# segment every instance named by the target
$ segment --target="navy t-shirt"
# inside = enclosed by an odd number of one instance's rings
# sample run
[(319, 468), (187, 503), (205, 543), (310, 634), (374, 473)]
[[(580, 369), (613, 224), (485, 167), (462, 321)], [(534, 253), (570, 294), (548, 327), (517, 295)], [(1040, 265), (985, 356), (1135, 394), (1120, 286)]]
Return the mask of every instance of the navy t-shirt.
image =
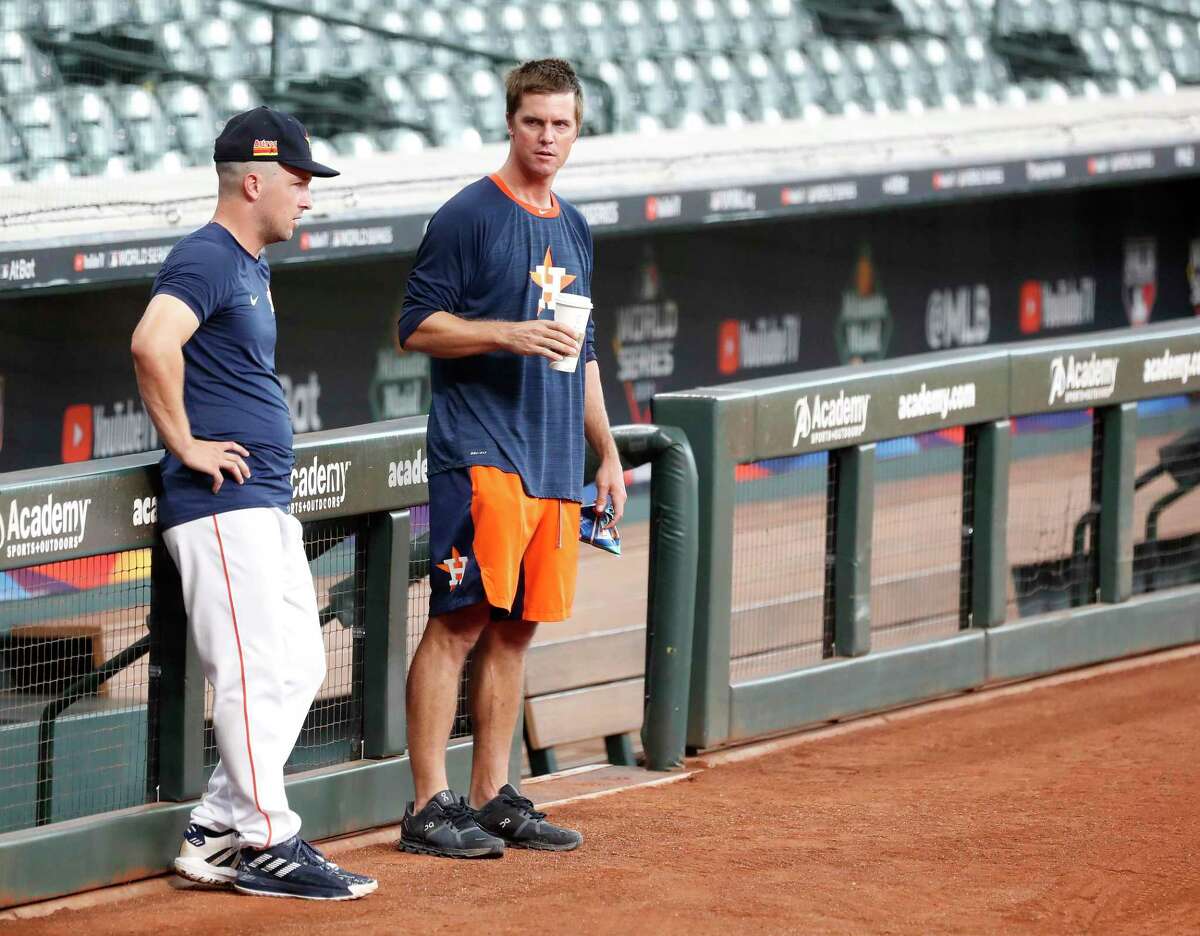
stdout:
[[(398, 328), (402, 345), (429, 315), (442, 310), (467, 319), (517, 321), (551, 317), (560, 290), (590, 297), (593, 256), (590, 227), (576, 208), (555, 197), (551, 209), (540, 209), (518, 201), (495, 175), (470, 184), (440, 208), (430, 221), (409, 280)], [(519, 475), (528, 496), (581, 501), (584, 469), (584, 362), (595, 360), (593, 319), (589, 319), (583, 354), (574, 374), (551, 370), (547, 358), (501, 352), (451, 359), (433, 358), (431, 372), (432, 397), (427, 438), (430, 473), (473, 465), (493, 466)]]
[(157, 510), (162, 530), (211, 514), (252, 507), (289, 508), (292, 496), (291, 473), (294, 460), (292, 426), (287, 402), (275, 369), (276, 322), (270, 288), (270, 270), (265, 260), (250, 255), (225, 228), (213, 221), (179, 241), (165, 260), (152, 286), (152, 295), (167, 294), (184, 302), (195, 313), (200, 325), (184, 346), (184, 404), (195, 439), (237, 441), (251, 453), (247, 463), (252, 476), (241, 485), (227, 474), (218, 494), (212, 494), (212, 477), (189, 469), (168, 451), (160, 463), (164, 491)]

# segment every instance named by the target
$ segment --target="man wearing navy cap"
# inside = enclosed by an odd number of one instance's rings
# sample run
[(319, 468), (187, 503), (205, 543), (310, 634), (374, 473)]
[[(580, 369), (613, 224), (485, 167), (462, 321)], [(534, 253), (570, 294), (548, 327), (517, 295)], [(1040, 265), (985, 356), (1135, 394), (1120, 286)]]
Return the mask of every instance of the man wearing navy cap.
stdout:
[(152, 287), (152, 297), (131, 339), (134, 364), (141, 395), (165, 445), (158, 518), (164, 541), (180, 573), (189, 623), (207, 679), (214, 688), (213, 722), (220, 759), (201, 802), (193, 809), (174, 868), (185, 879), (257, 895), (342, 900), (364, 896), (377, 888), (375, 880), (343, 871), (299, 836), (300, 818), (287, 807), (283, 768), (325, 674), (325, 656), (314, 589), (298, 521), (291, 514), (292, 429), (288, 405), (275, 369), (276, 321), (264, 246), (291, 238), (304, 211), (312, 207), (309, 180), (339, 173), (313, 160), (305, 128), (292, 116), (261, 107), (231, 118), (216, 141), (214, 155), (219, 183), (217, 209), (211, 222), (179, 241), (165, 260)]

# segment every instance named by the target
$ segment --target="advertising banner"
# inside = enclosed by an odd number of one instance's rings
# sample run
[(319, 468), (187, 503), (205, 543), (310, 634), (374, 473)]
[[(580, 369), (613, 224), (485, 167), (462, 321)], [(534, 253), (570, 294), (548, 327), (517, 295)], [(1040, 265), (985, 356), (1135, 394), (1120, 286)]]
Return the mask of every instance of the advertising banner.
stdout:
[[(964, 200), (963, 195), (999, 176), (981, 170), (907, 180), (961, 197), (914, 207), (758, 219), (768, 196), (753, 189), (722, 189), (687, 196), (656, 193), (637, 203), (641, 227), (619, 235), (605, 234), (626, 209), (623, 201), (587, 203), (585, 212), (597, 236), (593, 293), (597, 349), (609, 419), (614, 423), (647, 422), (654, 393), (1007, 342), (1061, 338), (1194, 317), (1200, 309), (1200, 224), (1178, 206), (1191, 203), (1195, 182), (1184, 179)], [(303, 227), (294, 242), (270, 248), (279, 332), (276, 364), (297, 432), (321, 431), (428, 411), (430, 360), (396, 348), (395, 325), (412, 259), (396, 246), (420, 230), (365, 223)], [(103, 257), (105, 271), (139, 263), (141, 282), (103, 288), (15, 292), (0, 298), (0, 471), (141, 452), (161, 445), (140, 402), (129, 356), (129, 337), (145, 306), (162, 244), (145, 244), (134, 253)], [(810, 206), (849, 196), (849, 188), (807, 186), (774, 197)], [(1134, 173), (1135, 160), (1096, 162), (1095, 174)], [(1028, 173), (1052, 173), (1054, 166), (1023, 165), (1004, 169), (1005, 184)], [(1064, 359), (1063, 383), (1101, 380), (1077, 360), (1068, 376)], [(1158, 367), (1186, 391), (1200, 376), (1181, 377), (1174, 358)], [(334, 262), (313, 265), (293, 260), (312, 253)], [(689, 230), (670, 225), (689, 212), (695, 215)], [(889, 179), (878, 192), (900, 191), (901, 180)], [(1076, 395), (1052, 405), (1092, 405)]]

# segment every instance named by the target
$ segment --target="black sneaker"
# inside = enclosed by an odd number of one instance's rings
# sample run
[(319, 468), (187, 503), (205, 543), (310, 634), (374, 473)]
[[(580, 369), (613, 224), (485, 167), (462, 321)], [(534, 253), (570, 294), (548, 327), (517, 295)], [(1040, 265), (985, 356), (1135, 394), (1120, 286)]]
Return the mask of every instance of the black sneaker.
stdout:
[(558, 827), (546, 821), (546, 814), (535, 810), (533, 802), (524, 797), (513, 786), (505, 784), (496, 796), (475, 812), (476, 821), (483, 830), (501, 838), (507, 846), (548, 851), (570, 851), (582, 845), (583, 837), (578, 831)]
[(234, 888), (239, 892), (258, 896), (287, 897), (314, 900), (352, 900), (372, 893), (378, 886), (374, 879), (345, 871), (327, 859), (316, 849), (297, 835), (281, 843), (262, 850), (242, 849), (242, 861), (234, 882)]
[(482, 830), (476, 820), (474, 812), (463, 800), (456, 800), (451, 790), (444, 790), (435, 795), (422, 810), (413, 814), (413, 803), (409, 802), (401, 822), (401, 837), (397, 845), (399, 850), (419, 854), (459, 858), (502, 858), (505, 848), (504, 841)]

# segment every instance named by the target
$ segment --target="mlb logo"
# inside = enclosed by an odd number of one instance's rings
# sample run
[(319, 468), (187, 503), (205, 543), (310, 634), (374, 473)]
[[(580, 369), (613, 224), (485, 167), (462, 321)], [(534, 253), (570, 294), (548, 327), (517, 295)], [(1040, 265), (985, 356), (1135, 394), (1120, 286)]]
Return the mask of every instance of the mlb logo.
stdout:
[(1156, 241), (1152, 238), (1128, 238), (1125, 243), (1122, 297), (1129, 323), (1134, 326), (1145, 325), (1150, 321), (1156, 297), (1157, 279)]

